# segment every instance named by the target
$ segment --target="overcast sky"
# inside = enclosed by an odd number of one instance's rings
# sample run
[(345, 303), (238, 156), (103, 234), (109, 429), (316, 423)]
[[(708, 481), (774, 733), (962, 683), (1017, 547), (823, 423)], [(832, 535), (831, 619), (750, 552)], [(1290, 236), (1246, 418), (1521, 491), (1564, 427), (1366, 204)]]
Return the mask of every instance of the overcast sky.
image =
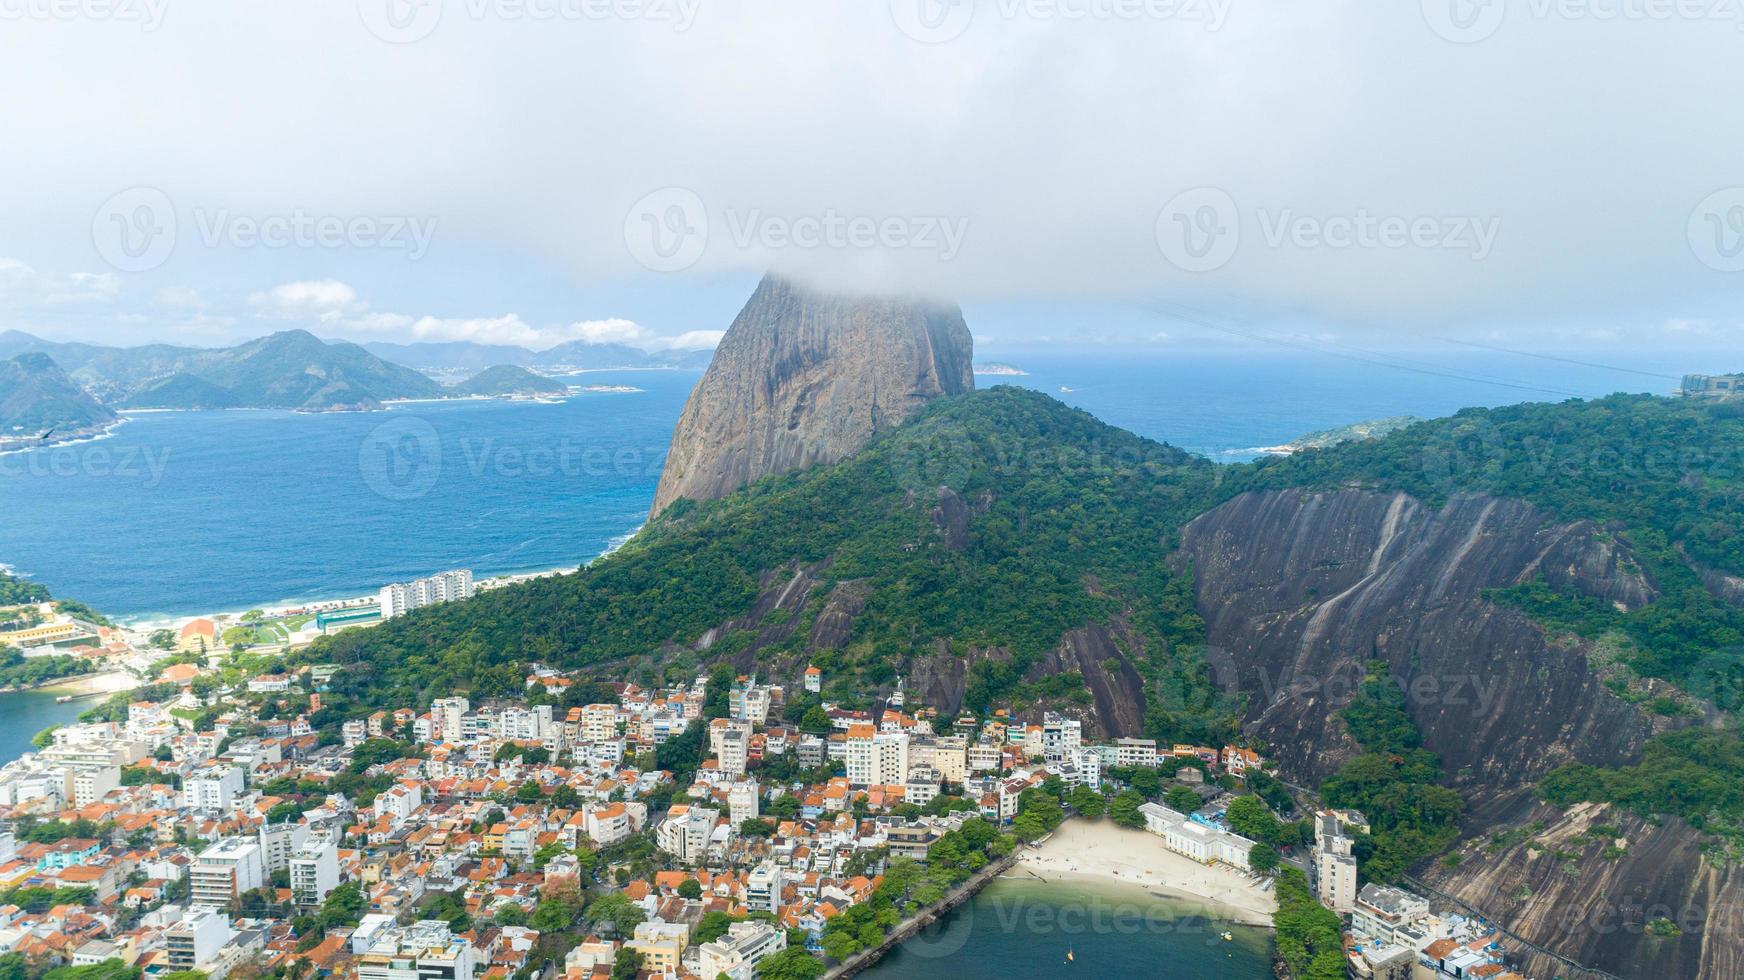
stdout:
[(355, 339), (472, 339), (542, 346), (578, 338), (688, 347), (709, 345), (766, 267), (849, 289), (918, 292), (960, 299), (985, 346), (1078, 342), (1156, 346), (1249, 343), (1248, 335), (1395, 345), (1451, 336), (1526, 347), (1734, 347), (1744, 275), (1744, 19), (1729, 0), (986, 0), (297, 0), (0, 0), (0, 282), (0, 327), (106, 342), (224, 343), (293, 325)]

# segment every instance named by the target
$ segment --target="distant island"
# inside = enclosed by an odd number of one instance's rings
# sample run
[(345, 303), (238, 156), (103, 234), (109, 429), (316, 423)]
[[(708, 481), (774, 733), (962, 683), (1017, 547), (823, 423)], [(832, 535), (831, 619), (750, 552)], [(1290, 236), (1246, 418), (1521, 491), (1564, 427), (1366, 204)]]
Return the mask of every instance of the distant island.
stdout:
[(569, 393), (569, 385), (533, 372), (517, 365), (502, 364), (487, 368), (450, 389), (453, 395), (503, 397), (510, 396), (561, 396)]
[(1354, 423), (1343, 426), (1308, 433), (1282, 445), (1259, 448), (1258, 452), (1275, 455), (1287, 455), (1306, 450), (1328, 448), (1345, 442), (1374, 440), (1422, 421), (1418, 416), (1401, 415)]
[(998, 362), (986, 362), (974, 365), (973, 374), (980, 376), (1027, 376), (1028, 372), (1008, 363)]

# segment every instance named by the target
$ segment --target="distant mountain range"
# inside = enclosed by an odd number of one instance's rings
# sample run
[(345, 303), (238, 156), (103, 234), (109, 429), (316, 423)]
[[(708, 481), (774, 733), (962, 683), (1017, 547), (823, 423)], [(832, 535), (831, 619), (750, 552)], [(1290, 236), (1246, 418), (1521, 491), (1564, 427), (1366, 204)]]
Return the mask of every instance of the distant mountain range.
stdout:
[(118, 407), (194, 409), (247, 407), (318, 411), (376, 408), (386, 399), (440, 396), (444, 392), (437, 383), (417, 371), (384, 361), (355, 344), (326, 342), (304, 330), (281, 331), (231, 348), (202, 349), (155, 345), (133, 348), (117, 348), (75, 343), (55, 343), (14, 331), (0, 334), (0, 357), (15, 352), (45, 354), (98, 399)]
[(61, 440), (91, 433), (117, 421), (116, 414), (85, 392), (47, 354), (26, 352), (0, 362), (0, 448), (11, 448), (14, 442), (36, 440)]
[(700, 369), (707, 367), (712, 351), (679, 350), (652, 352), (623, 344), (573, 341), (542, 351), (535, 351), (517, 346), (480, 344), (468, 342), (429, 342), (406, 344), (371, 342), (362, 345), (366, 350), (386, 360), (427, 371), (465, 371), (500, 365), (511, 365), (546, 371), (665, 368)]
[(552, 395), (565, 393), (568, 387), (544, 374), (610, 368), (700, 368), (708, 365), (710, 351), (649, 352), (625, 345), (572, 342), (541, 352), (513, 346), (467, 343), (365, 344), (325, 341), (304, 330), (285, 330), (229, 348), (205, 349), (160, 344), (126, 347), (50, 341), (11, 329), (0, 333), (0, 368), (0, 439), (13, 443), (20, 437), (64, 441), (116, 421), (115, 409), (204, 409), (259, 408), (314, 412), (376, 409), (389, 400), (468, 396)]

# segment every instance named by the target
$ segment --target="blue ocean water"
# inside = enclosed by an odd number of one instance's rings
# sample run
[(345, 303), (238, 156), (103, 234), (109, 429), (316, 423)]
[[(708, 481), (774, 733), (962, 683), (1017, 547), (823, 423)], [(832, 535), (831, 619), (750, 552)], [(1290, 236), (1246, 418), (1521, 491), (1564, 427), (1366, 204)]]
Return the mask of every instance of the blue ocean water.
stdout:
[[(593, 372), (572, 379), (576, 384), (634, 386), (640, 392), (580, 393), (559, 404), (485, 400), (397, 405), (388, 412), (320, 415), (256, 411), (143, 413), (100, 441), (0, 457), (0, 562), (121, 619), (140, 621), (290, 601), (346, 597), (446, 568), (467, 567), (482, 575), (574, 566), (597, 555), (640, 525), (650, 503), (672, 427), (698, 374), (692, 371)], [(1012, 353), (997, 356), (1031, 372), (1017, 378), (979, 377), (978, 384), (1014, 383), (1036, 388), (1120, 426), (1227, 463), (1308, 431), (1390, 415), (1442, 416), (1460, 408), (1634, 390), (1668, 391), (1676, 382), (1489, 353), (1426, 361), (1421, 371), (1316, 355)], [(1663, 366), (1630, 365), (1675, 374), (1686, 361), (1667, 355)]]
[(399, 404), (384, 412), (313, 415), (266, 411), (141, 413), (102, 440), (0, 457), (0, 560), (64, 596), (80, 598), (113, 617), (134, 620), (242, 609), (266, 603), (352, 596), (442, 569), (467, 566), (480, 575), (573, 566), (597, 555), (640, 525), (648, 509), (673, 424), (697, 373), (648, 371), (591, 373), (571, 379), (577, 384), (634, 386), (641, 392), (578, 393), (560, 404), (491, 400)]

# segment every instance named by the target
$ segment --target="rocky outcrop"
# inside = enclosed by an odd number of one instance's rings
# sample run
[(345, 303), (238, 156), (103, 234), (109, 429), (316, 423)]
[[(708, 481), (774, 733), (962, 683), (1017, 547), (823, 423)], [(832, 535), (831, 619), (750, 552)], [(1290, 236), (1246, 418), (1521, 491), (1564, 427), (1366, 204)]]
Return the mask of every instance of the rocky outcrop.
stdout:
[[(1650, 822), (1608, 806), (1581, 803), (1564, 814), (1542, 804), (1515, 826), (1466, 844), (1457, 868), (1439, 864), (1423, 873), (1432, 888), (1457, 896), (1524, 939), (1570, 960), (1627, 977), (1685, 977), (1703, 980), (1744, 977), (1744, 871), (1731, 863), (1711, 861), (1703, 850), (1704, 837), (1675, 817)], [(1529, 976), (1567, 975), (1569, 970), (1549, 956), (1527, 952), (1520, 963)]]
[(721, 497), (760, 478), (841, 459), (854, 452), (874, 434), (902, 423), (930, 399), (972, 391), (972, 341), (959, 309), (911, 301), (821, 294), (773, 276), (765, 278), (728, 330), (677, 423), (653, 505), (655, 516), (678, 499), (708, 500)]
[(1461, 495), (1437, 510), (1401, 493), (1279, 491), (1241, 495), (1188, 525), (1178, 560), (1196, 573), (1197, 606), (1206, 620), (1213, 670), (1220, 684), (1247, 697), (1245, 728), (1266, 740), (1287, 779), (1315, 785), (1357, 751), (1339, 717), (1370, 660), (1381, 660), (1406, 689), (1409, 712), (1480, 820), (1519, 801), (1539, 777), (1566, 760), (1615, 765), (1632, 760), (1652, 730), (1641, 714), (1606, 690), (1579, 647), (1558, 645), (1523, 614), (1485, 600), (1483, 591), (1544, 577), (1632, 609), (1656, 595), (1623, 546), (1587, 522), (1559, 522), (1525, 502)]

